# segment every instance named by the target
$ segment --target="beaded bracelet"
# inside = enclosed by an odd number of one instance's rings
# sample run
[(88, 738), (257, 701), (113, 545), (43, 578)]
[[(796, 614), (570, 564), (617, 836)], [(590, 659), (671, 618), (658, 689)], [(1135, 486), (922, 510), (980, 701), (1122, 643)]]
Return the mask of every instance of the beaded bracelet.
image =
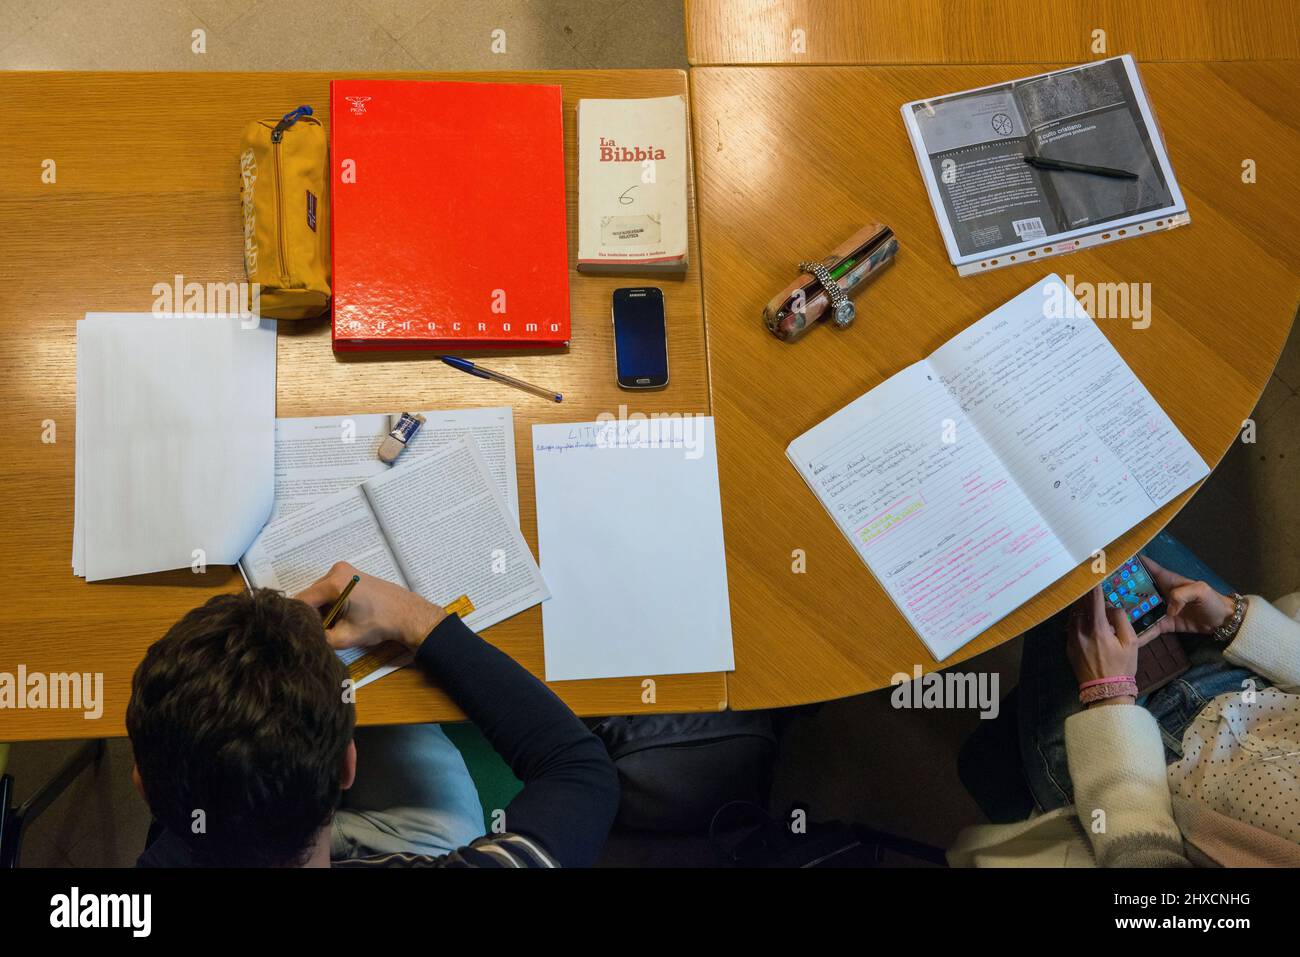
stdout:
[(1135, 676), (1120, 675), (1097, 679), (1082, 683), (1079, 687), (1079, 700), (1082, 705), (1086, 705), (1110, 698), (1125, 696), (1137, 697), (1137, 688)]
[(1087, 681), (1079, 684), (1079, 689), (1082, 690), (1095, 686), (1109, 683), (1122, 682), (1136, 682), (1136, 676), (1120, 675), (1116, 675)]

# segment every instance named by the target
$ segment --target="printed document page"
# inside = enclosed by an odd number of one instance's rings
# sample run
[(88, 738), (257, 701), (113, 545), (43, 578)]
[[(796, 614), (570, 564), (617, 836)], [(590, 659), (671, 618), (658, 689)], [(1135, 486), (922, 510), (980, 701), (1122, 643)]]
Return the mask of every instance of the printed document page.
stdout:
[(462, 438), (372, 479), (362, 486), (411, 589), (429, 600), (443, 605), (466, 593), (476, 609), (464, 620), (469, 627), (480, 631), (550, 597), (542, 575), (477, 446), (472, 440)]
[[(276, 494), (273, 518), (283, 515), (387, 471), (391, 467), (378, 459), (378, 447), (400, 416), (380, 414), (285, 418), (276, 419)], [(477, 443), (517, 523), (518, 499), (512, 410), (508, 407), (425, 411), (426, 422), (392, 467), (400, 467), (467, 435)]]

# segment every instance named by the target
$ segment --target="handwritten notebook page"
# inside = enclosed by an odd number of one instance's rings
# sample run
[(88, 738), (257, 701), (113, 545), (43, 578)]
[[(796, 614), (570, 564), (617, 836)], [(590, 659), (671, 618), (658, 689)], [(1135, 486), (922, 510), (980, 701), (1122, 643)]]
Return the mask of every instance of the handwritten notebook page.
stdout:
[(1058, 277), (1053, 274), (959, 334), (931, 355), (930, 361), (982, 435), (1015, 476), (1023, 491), (1039, 508), (1076, 563), (1081, 562), (1209, 473), (1206, 465)]
[(902, 371), (792, 443), (788, 455), (854, 547), (936, 659), (942, 659), (1019, 605), (1026, 589), (1039, 590), (1068, 570), (1073, 562), (1044, 519), (964, 413), (932, 367), (924, 360)]
[(963, 332), (926, 360), (908, 367), (794, 441), (787, 450), (791, 460), (936, 659), (943, 659), (1209, 471), (1081, 307), (1076, 318), (1059, 318), (1043, 306), (1065, 287), (1051, 276)]

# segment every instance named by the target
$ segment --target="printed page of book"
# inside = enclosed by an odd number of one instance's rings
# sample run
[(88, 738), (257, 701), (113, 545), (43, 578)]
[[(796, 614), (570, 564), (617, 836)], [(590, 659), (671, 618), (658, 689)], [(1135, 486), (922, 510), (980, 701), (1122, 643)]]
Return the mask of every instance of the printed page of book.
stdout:
[(423, 412), (427, 420), (399, 459), (397, 465), (446, 446), (459, 438), (471, 437), (482, 454), (491, 475), (501, 491), (510, 512), (518, 524), (519, 504), (513, 412), (512, 407), (487, 407), (474, 409), (436, 410)]
[(1070, 569), (1075, 562), (1044, 519), (926, 360), (906, 368), (790, 443), (788, 457), (935, 658), (942, 660)]
[(967, 415), (1078, 564), (1208, 474), (1210, 470), (1055, 273), (964, 330), (932, 354), (929, 360)]
[[(335, 493), (308, 506), (296, 509), (268, 523), (239, 562), (251, 586), (278, 589), (292, 596), (323, 576), (335, 562), (346, 561), (365, 573), (409, 587), (364, 493), (359, 485)], [(354, 687), (360, 687), (404, 666), (411, 660), (411, 655), (403, 655), (356, 682)], [(369, 650), (354, 648), (336, 652), (345, 665), (350, 665)]]
[(311, 505), (344, 489), (353, 488), (370, 477), (387, 471), (388, 466), (377, 458), (378, 446), (390, 429), (390, 416), (382, 414), (281, 418), (276, 419), (275, 460), (275, 503), (272, 518), (277, 518)]
[[(397, 421), (398, 415), (378, 414), (285, 418), (276, 419), (275, 517), (289, 513), (391, 469), (377, 457), (379, 445)], [(518, 497), (512, 408), (505, 407), (452, 410), (436, 410), (423, 413), (427, 421), (392, 467), (400, 467), (463, 436), (471, 436), (477, 443), (517, 523), (518, 519)]]
[(411, 589), (440, 605), (466, 594), (477, 609), (464, 620), (470, 627), (481, 631), (550, 597), (536, 563), (475, 441), (462, 438), (382, 475), (369, 479), (362, 487)]
[(363, 491), (355, 485), (274, 520), (266, 525), (239, 562), (252, 586), (282, 590), (289, 595), (296, 594), (324, 575), (335, 562), (346, 561), (366, 573), (409, 587)]

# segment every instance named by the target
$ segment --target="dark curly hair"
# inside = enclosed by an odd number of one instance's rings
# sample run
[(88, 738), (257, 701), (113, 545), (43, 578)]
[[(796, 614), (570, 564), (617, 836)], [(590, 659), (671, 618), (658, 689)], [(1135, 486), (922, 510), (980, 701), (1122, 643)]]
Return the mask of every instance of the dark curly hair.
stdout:
[(340, 798), (340, 772), (355, 724), (355, 707), (344, 699), (345, 667), (326, 643), (318, 611), (272, 590), (217, 596), (189, 612), (149, 649), (134, 675), (126, 723), (148, 803), (155, 817), (193, 850), (201, 862), (215, 866), (293, 866), (305, 861), (317, 831), (330, 820)]

